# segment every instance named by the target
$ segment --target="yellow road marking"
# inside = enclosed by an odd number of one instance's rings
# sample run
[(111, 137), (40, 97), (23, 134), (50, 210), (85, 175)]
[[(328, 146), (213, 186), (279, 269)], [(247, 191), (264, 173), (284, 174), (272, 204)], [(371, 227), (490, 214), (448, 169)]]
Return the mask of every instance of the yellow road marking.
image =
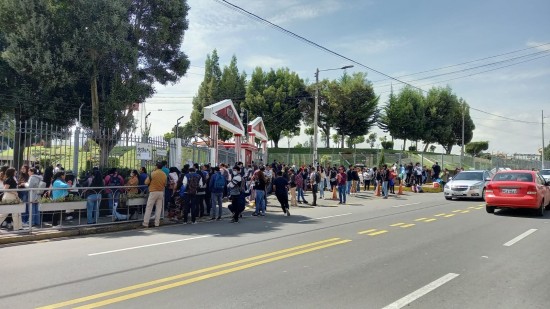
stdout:
[(416, 225), (414, 224), (408, 224), (400, 226), (402, 228), (406, 228), (411, 227)]
[(37, 308), (38, 309), (50, 309), (59, 308), (92, 300), (143, 288), (155, 285), (204, 273), (211, 271), (241, 264), (252, 261), (257, 260), (276, 255), (314, 246), (333, 242), (338, 240), (341, 238), (333, 238), (325, 240), (298, 246), (277, 251), (257, 256), (231, 262), (194, 271), (143, 283), (122, 288), (96, 294), (67, 301)]
[(370, 236), (375, 236), (383, 234), (389, 232), (386, 230), (382, 230), (380, 231), (368, 234)]
[(359, 234), (365, 234), (373, 232), (377, 230), (378, 229), (368, 229), (370, 230), (367, 230), (363, 231), (357, 233)]
[(261, 265), (280, 260), (302, 254), (318, 250), (345, 243), (351, 242), (351, 240), (341, 240), (339, 241), (330, 243), (279, 256), (259, 261), (212, 273), (161, 286), (117, 297), (78, 307), (75, 309), (90, 309), (112, 304), (123, 301), (151, 294), (170, 289), (182, 286), (196, 282), (223, 275), (250, 268)]
[(451, 212), (454, 212), (452, 213), (462, 212), (462, 210), (455, 210)]
[(480, 209), (483, 209), (484, 207), (485, 206), (482, 206), (474, 208), (478, 210)]
[(448, 218), (449, 217), (455, 216), (455, 214), (450, 214), (448, 215), (443, 216)]
[(403, 225), (406, 223), (398, 223), (394, 224), (389, 225), (392, 227), (394, 227)]
[(427, 218), (421, 218), (414, 220), (415, 221), (423, 221), (429, 219)]
[(471, 211), (469, 210), (465, 210), (460, 213), (468, 213)]
[(423, 221), (425, 222), (432, 222), (438, 220), (436, 219), (432, 218), (430, 219)]
[(471, 207), (467, 207), (470, 209), (477, 209), (477, 206), (469, 206)]
[(480, 206), (485, 206), (485, 204), (479, 204), (481, 205), (477, 205)]
[(442, 214), (438, 214), (434, 215), (437, 217), (443, 216), (447, 215), (444, 213), (440, 213)]

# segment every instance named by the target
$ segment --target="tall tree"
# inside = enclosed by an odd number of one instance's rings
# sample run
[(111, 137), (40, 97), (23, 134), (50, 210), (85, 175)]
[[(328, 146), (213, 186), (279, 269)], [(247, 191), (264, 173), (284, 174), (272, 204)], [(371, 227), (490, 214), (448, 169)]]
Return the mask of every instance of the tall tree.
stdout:
[(316, 90), (318, 86), (320, 95), (318, 105), (318, 126), (321, 132), (321, 134), (327, 148), (330, 148), (330, 131), (334, 124), (334, 116), (335, 106), (329, 103), (328, 99), (329, 87), (330, 81), (326, 79), (321, 81), (317, 85), (313, 84), (308, 86), (306, 91), (309, 93), (309, 97), (305, 98), (300, 105), (300, 108), (303, 114), (304, 123), (309, 126), (313, 125), (314, 117), (314, 109)]
[(269, 137), (273, 142), (275, 148), (278, 148), (278, 143), (281, 138), (283, 129), (294, 131), (299, 128), (302, 115), (298, 107), (301, 100), (308, 97), (304, 82), (296, 73), (292, 72), (287, 68), (272, 69), (268, 72), (264, 72), (260, 67), (257, 67), (252, 74), (249, 82), (247, 86), (246, 99), (242, 104), (251, 114), (251, 116), (258, 116), (262, 117)]
[[(0, 12), (0, 27), (8, 32), (8, 46), (2, 56), (15, 71), (34, 80), (40, 88), (52, 91), (65, 90), (64, 97), (70, 97), (78, 109), (78, 103), (85, 103), (83, 123), (93, 129), (95, 139), (100, 140), (101, 152), (101, 164), (106, 165), (109, 152), (123, 134), (134, 128), (135, 123), (132, 106), (153, 95), (155, 83), (163, 84), (174, 83), (185, 74), (189, 64), (187, 57), (181, 50), (183, 35), (188, 26), (186, 18), (189, 9), (185, 0), (100, 0), (92, 1), (80, 0), (68, 1), (31, 0), (31, 4), (22, 7), (14, 0), (2, 1)], [(40, 31), (36, 24), (45, 26), (45, 36)], [(111, 135), (108, 140), (102, 135)]]
[(329, 86), (330, 92), (327, 97), (329, 104), (333, 105), (334, 109), (334, 125), (338, 133), (342, 136), (341, 141), (341, 147), (344, 148), (345, 136), (352, 138), (367, 134), (370, 129), (377, 121), (379, 113), (378, 106), (378, 98), (375, 94), (372, 85), (366, 78), (366, 74), (359, 72), (352, 75), (345, 73), (340, 80), (332, 82)]
[(404, 139), (403, 150), (405, 150), (407, 139), (415, 141), (421, 139), (424, 128), (424, 97), (420, 91), (410, 87), (406, 87), (401, 90), (397, 96), (390, 94), (390, 99), (388, 103), (384, 108), (383, 114), (379, 123), (380, 128), (391, 134), (392, 138)]
[(191, 124), (196, 133), (205, 136), (209, 134), (209, 128), (207, 123), (203, 120), (204, 116), (204, 107), (214, 104), (222, 100), (222, 96), (220, 94), (220, 85), (222, 73), (219, 64), (219, 59), (216, 48), (212, 53), (207, 55), (205, 63), (205, 69), (204, 78), (200, 86), (197, 94), (193, 99), (193, 110), (191, 114)]
[(478, 157), (481, 153), (483, 151), (488, 150), (489, 146), (489, 142), (487, 141), (481, 141), (477, 142), (471, 142), (465, 145), (465, 152), (473, 157)]

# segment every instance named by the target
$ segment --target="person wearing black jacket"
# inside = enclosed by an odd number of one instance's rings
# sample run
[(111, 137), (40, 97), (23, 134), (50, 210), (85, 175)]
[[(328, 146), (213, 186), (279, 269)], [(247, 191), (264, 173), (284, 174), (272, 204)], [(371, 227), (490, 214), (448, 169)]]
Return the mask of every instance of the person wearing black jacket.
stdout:
[(347, 183), (346, 184), (346, 194), (349, 195), (351, 194), (351, 189), (353, 181), (353, 174), (352, 176), (353, 169), (353, 165), (349, 165), (349, 168), (346, 173), (346, 179)]

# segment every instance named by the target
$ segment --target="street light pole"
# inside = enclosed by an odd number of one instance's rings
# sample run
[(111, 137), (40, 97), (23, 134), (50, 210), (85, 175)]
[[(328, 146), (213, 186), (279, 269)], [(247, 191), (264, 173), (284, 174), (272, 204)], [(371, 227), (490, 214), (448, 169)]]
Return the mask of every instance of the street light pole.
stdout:
[(464, 147), (465, 129), (465, 102), (463, 102), (462, 107), (462, 133), (461, 148), (460, 163), (462, 169), (464, 167), (463, 163), (464, 151)]
[(177, 140), (178, 136), (179, 126), (180, 120), (184, 118), (184, 116), (182, 116), (177, 119), (175, 131), (176, 131), (175, 133), (175, 137)]
[(319, 162), (318, 153), (318, 123), (319, 95), (320, 97), (319, 90), (319, 72), (323, 71), (338, 70), (343, 70), (354, 67), (352, 65), (349, 65), (338, 68), (328, 69), (319, 70), (317, 67), (315, 74), (316, 82), (315, 96), (314, 111), (314, 123), (313, 125), (314, 133), (312, 145), (313, 149), (313, 167), (317, 168), (316, 167)]
[(544, 130), (544, 110), (542, 110), (542, 119), (541, 117), (542, 123), (542, 143), (541, 160), (541, 168), (544, 169), (545, 167), (545, 149)]

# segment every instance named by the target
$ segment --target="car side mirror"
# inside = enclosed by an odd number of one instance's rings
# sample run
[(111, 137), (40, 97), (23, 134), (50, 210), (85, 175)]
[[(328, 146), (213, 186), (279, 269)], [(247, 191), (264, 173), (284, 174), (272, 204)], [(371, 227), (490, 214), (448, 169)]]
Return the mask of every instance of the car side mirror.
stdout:
[(489, 178), (486, 178), (485, 181), (491, 181), (493, 179)]

